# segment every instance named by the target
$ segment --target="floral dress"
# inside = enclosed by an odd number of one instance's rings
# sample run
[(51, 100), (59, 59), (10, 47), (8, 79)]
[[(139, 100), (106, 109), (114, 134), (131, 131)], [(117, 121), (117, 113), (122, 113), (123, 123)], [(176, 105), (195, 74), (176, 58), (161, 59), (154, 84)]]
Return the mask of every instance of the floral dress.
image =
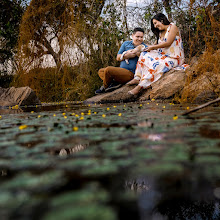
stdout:
[[(176, 36), (175, 39), (172, 44), (168, 47), (164, 48), (160, 48), (156, 50), (152, 50), (148, 52), (142, 52), (140, 56), (136, 67), (135, 76), (134, 78), (140, 80), (140, 81), (139, 85), (144, 89), (151, 85), (152, 83), (157, 81), (162, 75), (170, 70), (170, 69), (183, 65), (184, 61), (184, 53), (182, 40), (180, 36)], [(171, 22), (162, 40), (160, 38), (158, 43), (165, 42), (166, 42), (170, 31), (170, 29), (173, 24)]]

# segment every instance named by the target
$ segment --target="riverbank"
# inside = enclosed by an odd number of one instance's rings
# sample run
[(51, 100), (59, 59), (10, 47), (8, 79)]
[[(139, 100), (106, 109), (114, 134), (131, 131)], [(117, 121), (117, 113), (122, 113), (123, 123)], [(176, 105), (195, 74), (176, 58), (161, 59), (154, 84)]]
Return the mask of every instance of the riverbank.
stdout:
[(153, 83), (149, 89), (145, 90), (137, 97), (132, 96), (128, 94), (128, 91), (134, 88), (134, 86), (125, 85), (117, 90), (92, 97), (86, 100), (87, 103), (91, 103), (95, 102), (99, 103), (103, 103), (141, 101), (157, 100), (159, 101), (180, 103), (189, 102), (198, 104), (207, 102), (215, 99), (219, 97), (220, 91), (220, 66), (219, 62), (220, 56), (220, 49), (213, 54), (210, 54), (207, 52), (198, 58), (195, 57), (191, 59), (190, 66), (185, 70), (177, 70), (173, 69), (163, 75), (157, 82)]

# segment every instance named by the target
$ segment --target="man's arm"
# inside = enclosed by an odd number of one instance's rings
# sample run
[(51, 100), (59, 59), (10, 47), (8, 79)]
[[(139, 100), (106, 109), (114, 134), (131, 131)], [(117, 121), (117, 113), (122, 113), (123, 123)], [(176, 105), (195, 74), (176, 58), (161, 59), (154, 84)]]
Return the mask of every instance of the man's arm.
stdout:
[[(129, 50), (125, 52), (127, 53), (123, 56), (123, 60), (136, 57), (137, 56), (135, 52), (132, 52), (132, 50)], [(118, 61), (122, 61), (121, 58), (122, 54), (117, 54), (116, 60)]]

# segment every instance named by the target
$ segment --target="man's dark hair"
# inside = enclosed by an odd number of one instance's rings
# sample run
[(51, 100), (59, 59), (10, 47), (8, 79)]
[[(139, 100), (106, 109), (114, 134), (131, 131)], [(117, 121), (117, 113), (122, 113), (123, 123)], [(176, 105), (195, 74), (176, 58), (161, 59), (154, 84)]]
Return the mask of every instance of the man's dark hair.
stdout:
[(139, 31), (140, 32), (144, 33), (144, 29), (139, 27), (135, 27), (137, 28), (134, 28), (133, 33), (134, 34)]
[(157, 28), (154, 27), (153, 20), (154, 19), (161, 22), (161, 23), (165, 25), (169, 25), (170, 23), (166, 16), (164, 14), (160, 13), (156, 14), (151, 20), (151, 28), (152, 32), (156, 35), (157, 39), (157, 44), (159, 39), (159, 34), (161, 31)]

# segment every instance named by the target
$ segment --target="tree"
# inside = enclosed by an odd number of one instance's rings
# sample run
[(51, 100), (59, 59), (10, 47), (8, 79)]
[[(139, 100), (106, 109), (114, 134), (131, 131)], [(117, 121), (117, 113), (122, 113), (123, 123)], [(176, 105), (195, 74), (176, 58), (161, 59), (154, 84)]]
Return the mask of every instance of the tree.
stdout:
[[(51, 55), (53, 58), (57, 67), (58, 71), (62, 69), (62, 57), (65, 47), (67, 46), (68, 36), (71, 32), (78, 33), (82, 33), (82, 26), (85, 25), (87, 26), (87, 31), (91, 29), (99, 16), (102, 10), (105, 1), (93, 0), (46, 0), (32, 0), (23, 17), (20, 30), (20, 55), (28, 59), (27, 66), (28, 69), (30, 64), (34, 61), (38, 63), (42, 61), (44, 55)], [(53, 46), (53, 43), (56, 43), (56, 46)]]
[(18, 0), (1, 0), (0, 3), (0, 63), (2, 70), (7, 71), (7, 67), (4, 67), (10, 59), (12, 60), (16, 50), (17, 41), (19, 33), (19, 28), (20, 22), (26, 6), (26, 1)]

